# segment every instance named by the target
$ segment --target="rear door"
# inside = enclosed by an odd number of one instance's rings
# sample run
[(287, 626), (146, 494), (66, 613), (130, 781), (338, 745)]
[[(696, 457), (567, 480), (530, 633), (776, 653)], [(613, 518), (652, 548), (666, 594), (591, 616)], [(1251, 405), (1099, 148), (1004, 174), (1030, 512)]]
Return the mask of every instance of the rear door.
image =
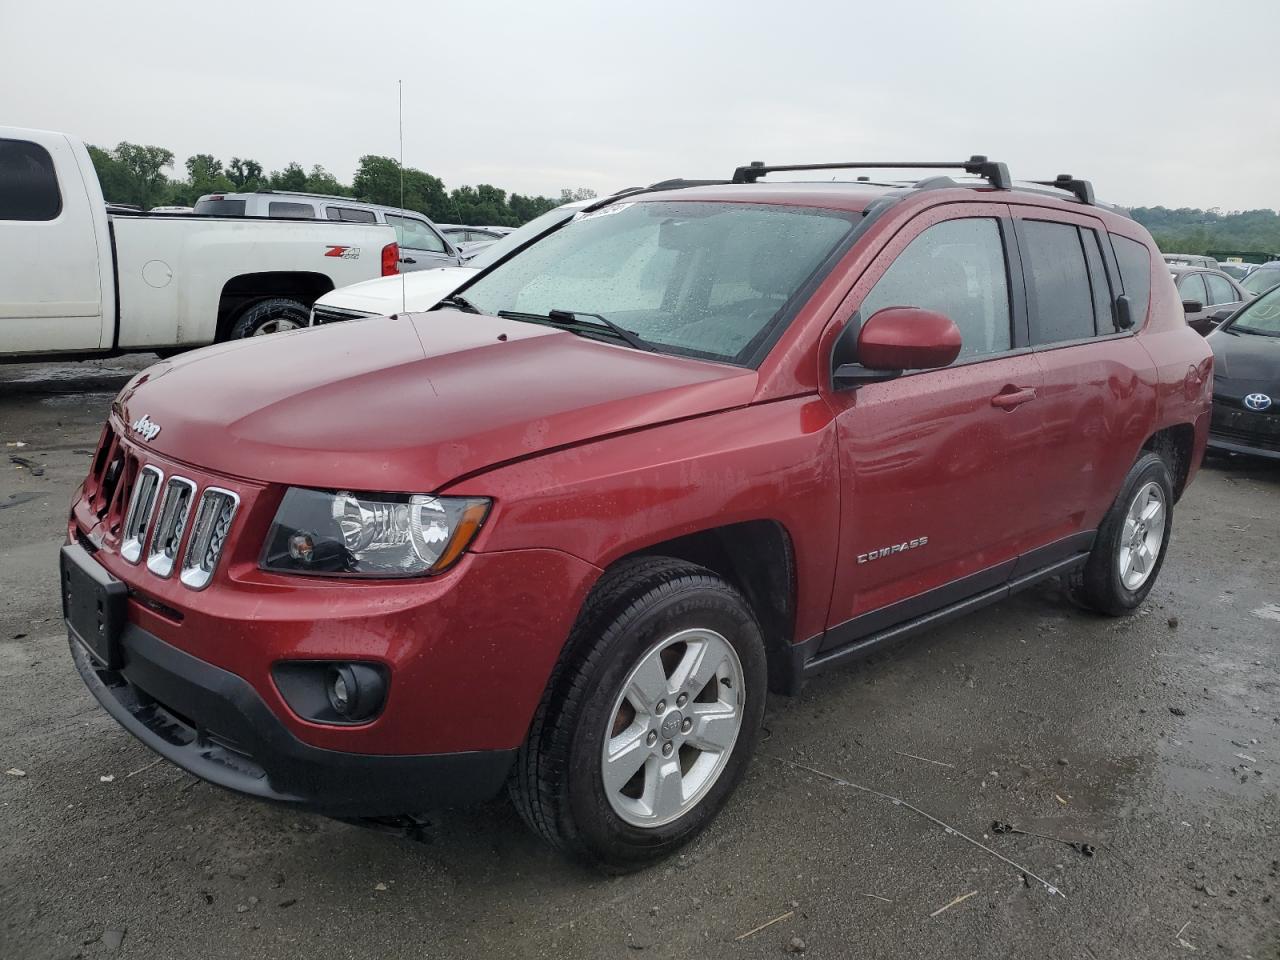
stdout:
[(1005, 583), (1020, 554), (1043, 541), (1045, 525), (1038, 486), (1053, 461), (1041, 431), (1040, 369), (1028, 346), (1020, 272), (1007, 206), (985, 203), (944, 205), (922, 214), (897, 233), (856, 285), (841, 313), (857, 324), (887, 306), (917, 306), (945, 313), (961, 328), (962, 354), (951, 367), (908, 373), (893, 380), (832, 393), (828, 399), (836, 411), (842, 503), (839, 554), (824, 649), (843, 646), (883, 628)]
[(1031, 207), (1014, 207), (1026, 290), (1031, 340), (1043, 377), (1040, 417), (1051, 468), (1036, 473), (1048, 528), (1045, 542), (1069, 548), (1089, 541), (1151, 429), (1151, 412), (1155, 407), (1153, 362), (1134, 336), (1145, 314), (1145, 296), (1134, 308), (1142, 311), (1133, 330), (1118, 329), (1115, 301), (1122, 291), (1116, 261), (1102, 222), (1086, 215)]
[(98, 181), (86, 182), (82, 170), (93, 176), (88, 151), (59, 134), (25, 137), (20, 130), (0, 136), (0, 354), (93, 350), (112, 346), (114, 303), (109, 264), (99, 262), (108, 247), (108, 221)]

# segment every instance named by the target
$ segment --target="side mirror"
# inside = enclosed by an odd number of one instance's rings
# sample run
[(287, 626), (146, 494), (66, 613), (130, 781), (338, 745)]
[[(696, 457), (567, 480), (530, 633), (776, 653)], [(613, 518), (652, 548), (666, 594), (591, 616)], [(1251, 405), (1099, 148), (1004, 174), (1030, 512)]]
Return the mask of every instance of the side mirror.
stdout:
[(1231, 317), (1235, 311), (1233, 308), (1226, 308), (1218, 311), (1211, 315), (1210, 319), (1215, 323), (1221, 323)]
[(1193, 313), (1197, 313), (1203, 310), (1204, 306), (1202, 302), (1193, 300), (1183, 300), (1182, 305), (1184, 312), (1189, 314)]
[(915, 307), (888, 307), (877, 312), (863, 324), (852, 343), (852, 332), (856, 327), (856, 317), (842, 334), (833, 353), (833, 383), (836, 388), (852, 388), (864, 383), (893, 379), (905, 371), (945, 367), (956, 359), (962, 347), (961, 334), (954, 322), (943, 314)]

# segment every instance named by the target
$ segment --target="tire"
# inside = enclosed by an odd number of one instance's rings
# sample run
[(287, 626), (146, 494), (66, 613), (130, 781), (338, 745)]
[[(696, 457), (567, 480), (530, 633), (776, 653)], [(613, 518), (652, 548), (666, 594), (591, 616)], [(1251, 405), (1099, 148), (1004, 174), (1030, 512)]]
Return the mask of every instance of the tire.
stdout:
[[(762, 630), (748, 604), (736, 590), (707, 568), (667, 558), (639, 558), (607, 571), (586, 602), (535, 715), (529, 735), (517, 758), (508, 788), (517, 810), (532, 829), (563, 852), (611, 874), (629, 872), (666, 856), (688, 842), (712, 820), (735, 788), (757, 744), (768, 683)], [(682, 684), (678, 681), (696, 661), (696, 678)], [(616, 762), (606, 767), (606, 749), (616, 747)], [(627, 763), (637, 766), (635, 775), (625, 780)], [(714, 739), (719, 751), (704, 749)], [(691, 693), (708, 676), (707, 685)]]
[(302, 302), (288, 298), (272, 298), (257, 302), (244, 310), (236, 320), (231, 329), (228, 339), (238, 339), (302, 328), (309, 325), (309, 310)]
[[(1167, 464), (1159, 455), (1147, 451), (1135, 463), (1124, 480), (1120, 493), (1103, 520), (1086, 564), (1067, 578), (1068, 591), (1075, 601), (1092, 610), (1112, 616), (1120, 616), (1132, 612), (1144, 601), (1154, 585), (1166, 556), (1172, 530), (1173, 485)], [(1157, 518), (1152, 504), (1159, 504)], [(1147, 518), (1139, 523), (1139, 514)]]

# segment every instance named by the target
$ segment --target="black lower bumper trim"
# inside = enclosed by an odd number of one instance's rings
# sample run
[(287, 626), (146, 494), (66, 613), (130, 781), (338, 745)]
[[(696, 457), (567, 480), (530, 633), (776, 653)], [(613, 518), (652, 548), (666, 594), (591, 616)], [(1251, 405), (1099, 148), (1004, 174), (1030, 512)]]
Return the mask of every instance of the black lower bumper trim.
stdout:
[(492, 798), (503, 786), (515, 757), (515, 750), (481, 751), (426, 755), (375, 755), (334, 751), (309, 745), (294, 737), (246, 680), (167, 644), (131, 623), (121, 637), (123, 667), (111, 671), (94, 662), (76, 639), (70, 641), (72, 657), (86, 685), (111, 716), (148, 747), (199, 778), (229, 790), (341, 817), (387, 817), (445, 806), (473, 804)]
[[(1270, 449), (1259, 446), (1253, 446), (1239, 440), (1222, 438), (1210, 432), (1207, 442), (1208, 448), (1216, 451), (1234, 453), (1270, 459), (1280, 459), (1280, 449)], [(1276, 441), (1266, 441), (1274, 443)]]

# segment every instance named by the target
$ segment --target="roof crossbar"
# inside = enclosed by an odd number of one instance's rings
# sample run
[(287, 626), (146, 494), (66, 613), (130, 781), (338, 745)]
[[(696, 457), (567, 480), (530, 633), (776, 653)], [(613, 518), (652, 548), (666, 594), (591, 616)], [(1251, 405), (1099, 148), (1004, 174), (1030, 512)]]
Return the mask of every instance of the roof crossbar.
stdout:
[(1074, 194), (1081, 203), (1087, 205), (1095, 205), (1095, 196), (1091, 181), (1077, 179), (1068, 174), (1061, 174), (1051, 181), (1029, 181), (1039, 185), (1057, 188)]
[(984, 155), (974, 155), (968, 161), (954, 162), (853, 162), (777, 165), (767, 165), (759, 161), (736, 168), (732, 180), (735, 184), (754, 183), (768, 173), (779, 172), (848, 169), (956, 169), (984, 178), (996, 189), (1007, 190), (1012, 188), (1012, 182), (1006, 163), (991, 161)]

